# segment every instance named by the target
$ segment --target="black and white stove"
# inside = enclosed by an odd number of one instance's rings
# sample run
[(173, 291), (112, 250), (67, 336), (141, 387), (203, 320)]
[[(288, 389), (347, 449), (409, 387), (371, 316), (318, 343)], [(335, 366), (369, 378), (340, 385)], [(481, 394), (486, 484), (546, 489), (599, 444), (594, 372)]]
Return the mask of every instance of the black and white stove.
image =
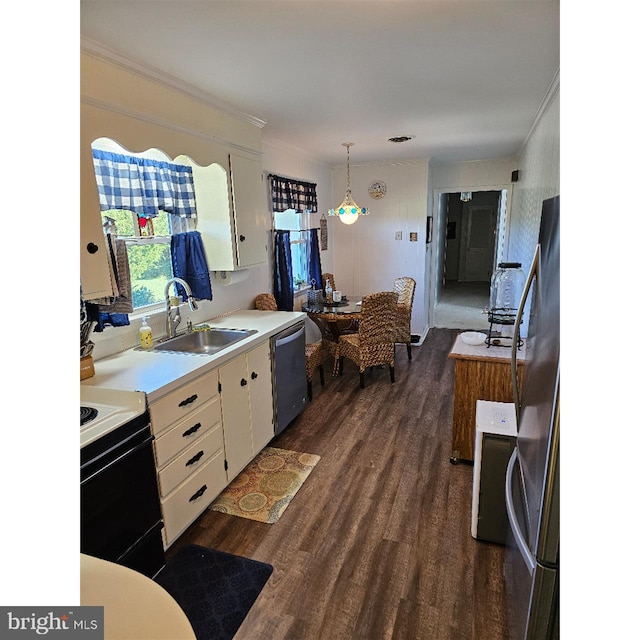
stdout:
[(97, 387), (80, 385), (80, 424), (81, 448), (145, 413), (146, 409), (146, 398), (144, 392), (114, 390)]

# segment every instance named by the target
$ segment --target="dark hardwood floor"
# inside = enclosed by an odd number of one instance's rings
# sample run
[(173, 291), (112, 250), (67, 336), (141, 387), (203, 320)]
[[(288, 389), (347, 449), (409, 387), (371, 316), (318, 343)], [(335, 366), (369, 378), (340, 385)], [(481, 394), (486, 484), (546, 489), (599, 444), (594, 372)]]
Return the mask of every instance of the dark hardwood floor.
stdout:
[(343, 377), (332, 378), (328, 361), (324, 388), (315, 374), (312, 404), (270, 445), (318, 455), (322, 458), (278, 522), (270, 525), (207, 510), (167, 552), (170, 556), (189, 542), (270, 563), (275, 570), (235, 637), (239, 640), (393, 639), (403, 640), (464, 638), (486, 640), (507, 638), (503, 611), (502, 546), (474, 540), (470, 533), (473, 466), (450, 464), (454, 362), (447, 358), (457, 330), (432, 328), (422, 346), (413, 348), (413, 361), (409, 361), (404, 347), (396, 347), (395, 385), (390, 383), (388, 368), (366, 371), (366, 389), (359, 389), (359, 375), (354, 365), (345, 360)]

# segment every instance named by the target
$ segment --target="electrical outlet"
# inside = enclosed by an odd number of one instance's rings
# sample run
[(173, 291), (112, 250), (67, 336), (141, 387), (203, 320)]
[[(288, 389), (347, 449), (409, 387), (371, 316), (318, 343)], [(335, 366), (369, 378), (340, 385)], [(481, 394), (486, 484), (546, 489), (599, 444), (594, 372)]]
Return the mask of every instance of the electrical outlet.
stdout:
[(402, 240), (402, 231), (396, 231), (395, 236), (395, 240)]

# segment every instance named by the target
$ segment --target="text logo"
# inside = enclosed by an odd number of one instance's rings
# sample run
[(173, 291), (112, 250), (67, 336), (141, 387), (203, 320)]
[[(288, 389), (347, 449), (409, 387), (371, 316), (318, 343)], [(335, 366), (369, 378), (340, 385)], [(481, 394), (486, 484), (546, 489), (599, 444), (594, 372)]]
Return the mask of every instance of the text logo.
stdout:
[(99, 606), (49, 607), (6, 607), (0, 607), (0, 640), (25, 640), (31, 638), (43, 638), (47, 637), (68, 639), (99, 640), (104, 640), (104, 608)]

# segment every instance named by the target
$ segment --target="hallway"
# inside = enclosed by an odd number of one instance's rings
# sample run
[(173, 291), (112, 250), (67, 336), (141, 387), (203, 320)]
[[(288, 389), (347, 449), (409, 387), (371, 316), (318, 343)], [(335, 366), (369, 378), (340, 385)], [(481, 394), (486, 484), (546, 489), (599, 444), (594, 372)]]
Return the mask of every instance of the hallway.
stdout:
[(482, 312), (489, 307), (489, 282), (461, 282), (450, 280), (441, 291), (440, 298), (434, 308), (434, 328), (441, 328), (488, 331), (488, 315)]

